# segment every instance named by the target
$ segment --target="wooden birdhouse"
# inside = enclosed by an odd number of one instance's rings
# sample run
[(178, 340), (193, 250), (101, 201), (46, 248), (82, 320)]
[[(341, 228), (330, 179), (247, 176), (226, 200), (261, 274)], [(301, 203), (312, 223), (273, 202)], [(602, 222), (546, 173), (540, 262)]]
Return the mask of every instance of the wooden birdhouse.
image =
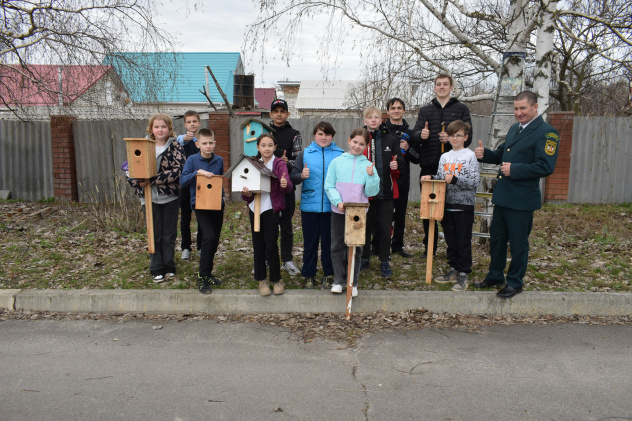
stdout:
[(195, 208), (199, 210), (221, 210), (222, 202), (222, 194), (223, 176), (212, 176), (210, 179), (203, 175), (196, 175), (196, 197)]
[(249, 156), (253, 156), (257, 155), (256, 141), (259, 136), (264, 133), (268, 133), (273, 131), (271, 127), (260, 120), (252, 118), (245, 121), (240, 127), (243, 135), (244, 155)]
[(422, 219), (441, 220), (443, 219), (445, 202), (446, 184), (444, 180), (422, 180), (420, 216)]
[(365, 245), (366, 225), (366, 214), (369, 203), (344, 203), (345, 213), (345, 226), (344, 239), (345, 243), (348, 247), (355, 246), (359, 247)]
[(271, 182), (271, 178), (277, 178), (275, 174), (261, 161), (253, 157), (247, 156), (242, 154), (225, 174), (224, 177), (230, 176), (232, 180), (231, 192), (242, 192), (244, 187), (247, 187), (251, 192), (255, 193), (270, 192)]
[(150, 178), (157, 174), (155, 146), (155, 140), (147, 138), (125, 138), (127, 150), (128, 165), (129, 177), (134, 178)]

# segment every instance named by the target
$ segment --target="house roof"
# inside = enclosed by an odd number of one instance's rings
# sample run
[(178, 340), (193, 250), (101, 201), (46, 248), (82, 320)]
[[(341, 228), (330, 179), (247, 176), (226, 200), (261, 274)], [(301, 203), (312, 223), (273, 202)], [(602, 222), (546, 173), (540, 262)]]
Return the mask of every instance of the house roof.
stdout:
[(300, 87), (295, 105), (297, 109), (343, 110), (348, 108), (347, 102), (349, 98), (348, 93), (354, 82), (352, 81), (333, 81), (311, 80), (305, 80), (300, 82)]
[(276, 99), (276, 88), (255, 88), (255, 100), (258, 102), (258, 108), (269, 109), (271, 102)]
[[(206, 84), (206, 65), (210, 67), (222, 90), (231, 103), (233, 99), (234, 74), (243, 74), (243, 65), (240, 53), (236, 52), (183, 52), (181, 53), (123, 53), (106, 57), (105, 63), (114, 65), (124, 84), (129, 90), (132, 100), (142, 102), (206, 103), (206, 98), (199, 92)], [(213, 102), (224, 102), (211, 76), (209, 74), (208, 91), (209, 95)]]
[(279, 178), (258, 158), (249, 156), (242, 154), (240, 155), (233, 165), (224, 173), (223, 177), (229, 177), (236, 167), (244, 160), (248, 161), (262, 174), (274, 178)]
[(110, 71), (114, 71), (112, 66), (102, 65), (69, 65), (65, 66), (55, 65), (29, 65), (24, 67), (19, 65), (1, 65), (0, 70), (0, 95), (9, 105), (36, 106), (52, 106), (59, 105), (60, 76), (64, 104), (71, 104)]

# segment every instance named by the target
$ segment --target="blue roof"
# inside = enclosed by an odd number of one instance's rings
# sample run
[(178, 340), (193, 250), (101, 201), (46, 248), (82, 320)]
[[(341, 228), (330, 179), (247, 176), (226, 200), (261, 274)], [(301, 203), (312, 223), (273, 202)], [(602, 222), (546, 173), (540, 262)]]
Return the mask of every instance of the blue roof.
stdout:
[[(239, 52), (185, 52), (181, 53), (122, 53), (107, 56), (103, 64), (112, 64), (115, 68), (134, 102), (206, 102), (206, 98), (199, 92), (206, 85), (205, 72), (208, 64), (229, 101), (233, 102), (233, 75), (238, 74), (243, 74), (243, 66)], [(213, 102), (224, 102), (209, 74), (209, 94)]]

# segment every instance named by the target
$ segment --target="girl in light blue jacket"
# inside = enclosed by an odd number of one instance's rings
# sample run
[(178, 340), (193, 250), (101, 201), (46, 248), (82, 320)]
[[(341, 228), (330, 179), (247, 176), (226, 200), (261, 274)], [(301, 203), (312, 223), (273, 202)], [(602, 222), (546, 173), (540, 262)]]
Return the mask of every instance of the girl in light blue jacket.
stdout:
[[(334, 283), (331, 289), (332, 293), (341, 293), (346, 282), (348, 258), (347, 247), (344, 241), (344, 202), (368, 203), (368, 197), (374, 196), (379, 192), (380, 180), (374, 165), (362, 154), (369, 142), (369, 133), (364, 127), (353, 130), (348, 140), (349, 144), (349, 152), (343, 154), (332, 161), (328, 169), (325, 181), (325, 191), (331, 203), (332, 212), (331, 219), (331, 257), (334, 270)], [(356, 257), (355, 262), (352, 297), (356, 297), (359, 293), (357, 289), (360, 259)], [(361, 256), (361, 247), (356, 248), (356, 256)]]
[[(303, 263), (301, 273), (304, 278), (304, 288), (331, 288), (334, 272), (330, 256), (331, 243), (330, 239), (331, 227), (330, 223), (331, 205), (324, 188), (327, 169), (332, 161), (345, 152), (332, 141), (336, 131), (329, 122), (318, 122), (314, 128), (314, 140), (307, 148), (300, 152), (294, 162), (294, 167), (290, 175), (291, 180), (294, 185), (302, 184), (300, 208), (304, 241)], [(319, 282), (315, 279), (317, 266), (319, 240), (321, 245), (321, 259), (324, 275)]]

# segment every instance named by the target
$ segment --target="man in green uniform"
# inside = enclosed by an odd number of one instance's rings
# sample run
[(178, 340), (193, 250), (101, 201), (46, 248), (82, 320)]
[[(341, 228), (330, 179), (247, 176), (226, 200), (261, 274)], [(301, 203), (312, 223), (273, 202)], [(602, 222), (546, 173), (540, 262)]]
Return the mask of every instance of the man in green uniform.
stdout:
[(490, 232), (490, 254), (491, 260), (488, 273), (484, 281), (474, 284), (478, 289), (505, 285), (504, 269), (506, 265), (507, 243), (510, 243), (511, 259), (506, 278), (506, 286), (497, 293), (498, 297), (509, 298), (521, 292), (523, 288), (523, 278), (527, 267), (529, 247), (528, 238), (532, 229), (533, 211), (541, 208), (541, 193), (539, 185), (540, 178), (553, 174), (558, 154), (559, 134), (552, 126), (546, 123), (537, 111), (538, 106), (536, 95), (529, 91), (523, 91), (514, 99), (514, 114), (518, 123), (511, 126), (503, 143), (495, 150), (485, 149), (479, 139), (479, 145), (475, 150), (475, 155), (480, 162), (495, 164), (500, 166), (493, 192), (492, 201), (494, 205), (493, 217)]

